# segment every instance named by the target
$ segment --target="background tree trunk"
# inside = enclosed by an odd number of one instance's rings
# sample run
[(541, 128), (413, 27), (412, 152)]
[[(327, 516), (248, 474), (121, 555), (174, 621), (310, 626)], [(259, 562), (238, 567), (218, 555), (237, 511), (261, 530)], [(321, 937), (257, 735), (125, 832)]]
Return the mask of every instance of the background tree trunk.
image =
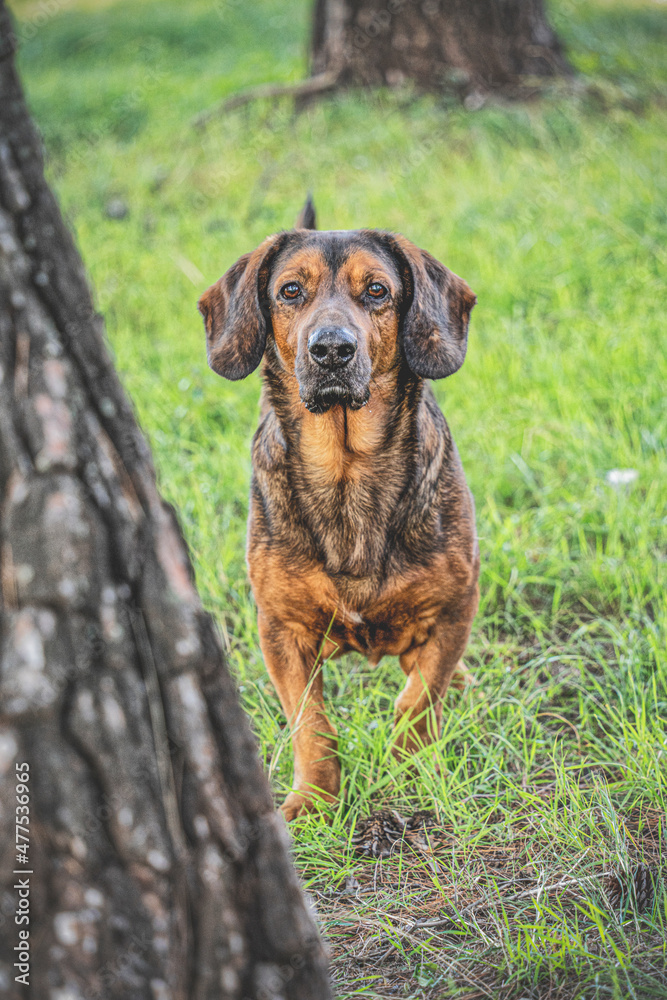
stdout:
[[(312, 999), (330, 997), (324, 952), (288, 856), (288, 837), (277, 815), (210, 616), (202, 611), (185, 545), (172, 510), (158, 496), (151, 457), (105, 347), (102, 321), (93, 308), (81, 261), (44, 178), (38, 135), (30, 121), (13, 64), (13, 41), (8, 12), (0, 0), (0, 470), (2, 658), (0, 672), (0, 991), (5, 998), (163, 1000), (263, 997)], [(27, 857), (15, 848), (16, 764), (29, 764), (30, 842)], [(20, 926), (30, 929), (30, 989), (15, 981)], [(30, 925), (16, 925), (19, 879), (30, 886)]]
[(335, 76), (339, 84), (376, 86), (411, 81), (423, 90), (436, 91), (454, 86), (466, 92), (517, 89), (526, 76), (551, 76), (570, 73), (558, 39), (546, 20), (542, 0), (315, 0), (311, 57), (312, 74), (316, 77)]

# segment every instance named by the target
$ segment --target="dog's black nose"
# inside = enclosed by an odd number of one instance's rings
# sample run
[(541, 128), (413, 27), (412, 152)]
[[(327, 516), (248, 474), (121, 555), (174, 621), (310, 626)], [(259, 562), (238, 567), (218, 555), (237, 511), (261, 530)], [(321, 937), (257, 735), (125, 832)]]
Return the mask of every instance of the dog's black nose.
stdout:
[(352, 333), (342, 327), (328, 328), (324, 327), (317, 330), (311, 335), (308, 341), (308, 351), (315, 362), (323, 368), (335, 369), (343, 366), (349, 362), (356, 352), (357, 342)]

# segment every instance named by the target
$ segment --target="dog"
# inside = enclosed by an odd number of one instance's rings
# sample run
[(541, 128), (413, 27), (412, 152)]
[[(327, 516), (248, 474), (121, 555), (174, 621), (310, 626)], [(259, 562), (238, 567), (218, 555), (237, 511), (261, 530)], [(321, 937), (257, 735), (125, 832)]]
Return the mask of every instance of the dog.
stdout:
[(253, 440), (247, 558), (263, 655), (292, 731), (295, 781), (282, 807), (286, 820), (335, 803), (341, 789), (336, 730), (324, 712), (322, 662), (354, 649), (376, 664), (385, 655), (397, 655), (407, 680), (395, 704), (395, 753), (406, 756), (438, 738), (445, 692), (461, 662), (478, 604), (479, 560), (474, 505), (450, 431), (427, 379), (444, 379), (460, 369), (466, 355), (469, 317), (477, 298), (463, 280), (401, 235), (379, 230), (317, 231), (313, 207), (308, 201), (295, 228), (267, 237), (255, 251), (244, 255), (198, 300), (206, 330), (208, 363), (215, 372), (230, 380), (244, 379), (263, 362), (260, 421)]

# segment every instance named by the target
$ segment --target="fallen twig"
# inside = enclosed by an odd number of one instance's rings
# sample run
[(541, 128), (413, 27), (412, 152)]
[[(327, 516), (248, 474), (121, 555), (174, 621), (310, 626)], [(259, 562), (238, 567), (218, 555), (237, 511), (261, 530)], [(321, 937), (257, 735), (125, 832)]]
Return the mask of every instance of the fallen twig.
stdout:
[(317, 75), (295, 83), (283, 84), (263, 84), (234, 95), (224, 100), (214, 107), (197, 115), (193, 120), (193, 125), (197, 128), (202, 128), (213, 118), (240, 107), (255, 100), (270, 99), (277, 99), (283, 97), (305, 97), (314, 95), (334, 89), (339, 79), (339, 73), (328, 72)]
[(603, 878), (611, 873), (603, 872), (598, 874), (579, 878), (571, 878), (565, 879), (546, 887), (540, 886), (509, 897), (500, 898), (496, 901), (486, 899), (478, 900), (451, 916), (417, 920), (410, 929), (412, 931), (419, 928), (436, 928), (452, 922), (456, 919), (460, 919), (480, 909), (489, 908), (503, 904), (516, 902), (521, 899), (538, 895), (558, 889), (580, 884), (584, 882)]

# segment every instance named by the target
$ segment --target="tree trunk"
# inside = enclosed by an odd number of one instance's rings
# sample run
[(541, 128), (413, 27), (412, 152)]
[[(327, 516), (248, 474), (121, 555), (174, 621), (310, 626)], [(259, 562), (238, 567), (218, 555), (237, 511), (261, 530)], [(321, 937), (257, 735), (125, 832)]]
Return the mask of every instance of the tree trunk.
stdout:
[(0, 518), (1, 522), (0, 807), (0, 993), (9, 1000), (28, 997), (44, 1000), (198, 1000), (257, 997), (314, 1000), (330, 996), (324, 952), (289, 858), (286, 830), (277, 815), (211, 619), (201, 608), (186, 548), (173, 511), (159, 497), (150, 453), (112, 365), (77, 251), (44, 178), (39, 139), (29, 118), (13, 63), (13, 39), (8, 12), (0, 0)]
[(316, 0), (313, 22), (311, 68), (314, 77), (334, 76), (341, 85), (396, 85), (409, 80), (423, 90), (437, 91), (454, 87), (465, 92), (520, 91), (526, 77), (541, 77), (568, 74), (570, 70), (556, 36), (546, 20), (542, 0), (375, 0)]

